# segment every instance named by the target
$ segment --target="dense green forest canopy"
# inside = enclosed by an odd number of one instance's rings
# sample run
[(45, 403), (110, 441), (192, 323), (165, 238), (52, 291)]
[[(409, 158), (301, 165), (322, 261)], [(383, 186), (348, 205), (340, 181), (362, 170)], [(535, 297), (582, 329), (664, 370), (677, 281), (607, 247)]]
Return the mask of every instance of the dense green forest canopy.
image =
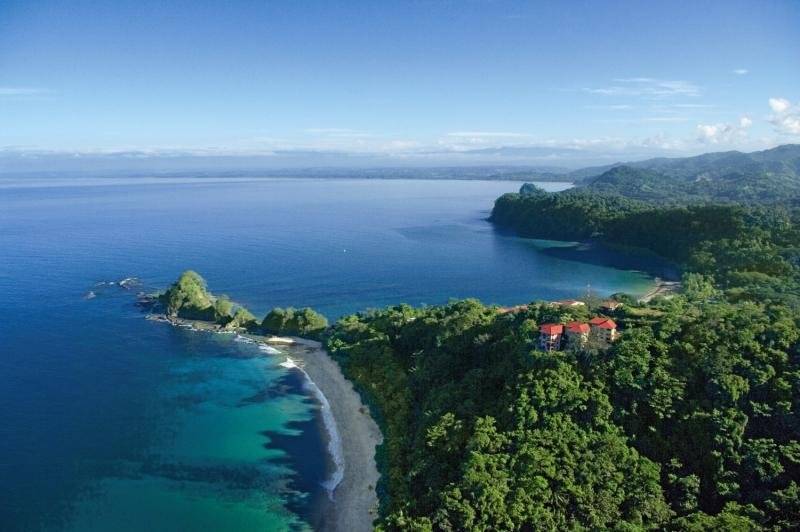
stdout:
[(310, 308), (296, 309), (290, 307), (285, 309), (281, 308), (275, 308), (266, 315), (261, 325), (264, 331), (273, 334), (277, 334), (301, 336), (316, 339), (328, 326), (328, 320), (322, 315)]
[[(682, 293), (643, 304), (619, 294), (625, 304), (614, 311), (593, 307), (562, 307), (537, 301), (509, 312), (468, 299), (437, 307), (413, 308), (403, 305), (343, 317), (327, 334), (327, 347), (379, 414), (386, 439), (378, 457), (383, 470), (381, 530), (787, 530), (800, 528), (800, 217), (791, 202), (741, 201), (714, 195), (714, 202), (703, 202), (701, 192), (665, 204), (658, 199), (672, 187), (661, 177), (643, 180), (638, 172), (620, 167), (602, 181), (615, 187), (582, 187), (559, 193), (547, 193), (530, 184), (497, 200), (491, 221), (529, 237), (589, 241), (646, 249), (679, 264), (685, 270)], [(601, 312), (610, 313), (623, 332), (612, 346), (545, 352), (537, 349), (538, 328), (542, 323), (579, 321)]]
[(294, 335), (316, 338), (327, 328), (328, 322), (324, 316), (309, 308), (297, 310), (290, 308), (286, 309), (276, 308), (269, 312), (263, 320), (258, 320), (248, 309), (231, 301), (225, 296), (217, 296), (208, 291), (206, 281), (196, 272), (189, 270), (181, 275), (178, 280), (156, 299), (169, 316), (192, 320), (200, 320), (214, 322), (227, 329), (241, 329), (256, 333)]
[(577, 530), (617, 529), (730, 530), (783, 529), (800, 526), (800, 368), (798, 316), (784, 307), (723, 300), (706, 280), (693, 278), (688, 293), (647, 306), (626, 305), (613, 317), (624, 327), (623, 337), (608, 350), (545, 352), (536, 350), (539, 323), (584, 318), (586, 310), (565, 309), (542, 303), (508, 314), (471, 300), (422, 309), (401, 306), (345, 317), (334, 326), (327, 342), (329, 350), (381, 414), (386, 441), (380, 457), (385, 475), (381, 527), (390, 530)]
[(163, 293), (159, 295), (158, 299), (169, 315), (183, 317), (189, 319), (197, 319), (216, 320), (229, 316), (233, 311), (233, 305), (225, 298), (216, 298), (207, 289), (207, 283), (198, 273), (188, 269)]
[[(575, 189), (551, 194), (531, 185), (497, 199), (491, 220), (526, 237), (594, 242), (648, 250), (680, 265), (684, 271), (682, 293), (641, 303), (626, 295), (614, 296), (625, 304), (612, 311), (593, 303), (575, 308), (535, 302), (508, 311), (469, 300), (420, 309), (402, 305), (346, 316), (331, 327), (312, 310), (274, 309), (260, 323), (244, 319), (246, 325), (266, 332), (322, 336), (327, 348), (378, 415), (385, 439), (377, 458), (381, 468), (379, 529), (387, 530), (787, 530), (800, 528), (800, 219), (795, 202), (797, 146), (750, 154), (715, 154), (682, 160), (651, 160), (639, 166), (606, 168)], [(536, 347), (541, 323), (566, 323), (604, 313), (620, 324), (621, 338), (608, 347), (596, 344), (545, 353)], [(162, 297), (165, 307), (178, 315), (212, 315), (222, 323), (236, 318), (236, 305), (208, 293), (200, 276), (188, 272)]]
[(627, 198), (619, 195), (593, 192), (584, 188), (577, 188), (558, 193), (548, 193), (532, 185), (524, 185), (519, 193), (505, 194), (496, 201), (491, 218), (497, 225), (511, 229), (524, 236), (557, 240), (592, 241), (645, 249), (680, 264), (689, 271), (706, 275), (725, 291), (726, 296), (737, 300), (780, 301), (800, 310), (800, 210), (784, 205), (695, 204), (662, 206), (656, 203)]
[(785, 145), (768, 150), (753, 153), (729, 152), (710, 153), (688, 158), (660, 158), (601, 167), (582, 169), (569, 173), (579, 187), (584, 187), (594, 192), (618, 194), (634, 199), (667, 203), (705, 202), (797, 203), (800, 198), (800, 145)]

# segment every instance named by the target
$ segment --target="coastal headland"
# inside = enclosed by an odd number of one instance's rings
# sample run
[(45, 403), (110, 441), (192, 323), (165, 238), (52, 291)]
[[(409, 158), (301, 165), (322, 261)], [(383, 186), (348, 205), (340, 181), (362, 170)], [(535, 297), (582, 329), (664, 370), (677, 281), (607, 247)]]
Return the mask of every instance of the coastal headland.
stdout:
[[(152, 295), (142, 295), (140, 305), (148, 311), (148, 319), (199, 332), (231, 335), (235, 341), (254, 344), (268, 356), (278, 356), (281, 360), (280, 365), (291, 371), (302, 372), (309, 395), (315, 398), (320, 408), (319, 413), (327, 439), (327, 448), (332, 466), (329, 474), (322, 486), (328, 494), (312, 512), (310, 519), (316, 529), (338, 531), (367, 531), (373, 529), (373, 523), (378, 516), (379, 504), (376, 488), (381, 477), (375, 458), (376, 447), (383, 443), (384, 437), (358, 392), (344, 374), (336, 359), (329, 355), (323, 343), (329, 334), (335, 334), (336, 327), (330, 328), (325, 318), (311, 309), (276, 308), (259, 320), (245, 308), (223, 296), (208, 292), (205, 281), (195, 272), (187, 271), (166, 291)], [(659, 282), (646, 296), (664, 295), (674, 288), (670, 283)], [(387, 439), (393, 439), (390, 430)]]
[[(193, 272), (186, 272), (169, 290), (157, 296), (141, 296), (140, 305), (150, 310), (147, 319), (199, 332), (229, 334), (237, 341), (254, 344), (268, 356), (283, 357), (281, 365), (291, 371), (299, 371), (304, 374), (308, 391), (318, 402), (328, 441), (327, 446), (333, 466), (330, 475), (323, 485), (329, 497), (316, 514), (320, 516), (319, 529), (332, 532), (347, 531), (359, 532), (372, 530), (378, 510), (377, 484), (380, 477), (375, 459), (376, 446), (382, 443), (383, 437), (367, 406), (319, 341), (294, 335), (271, 334), (256, 324), (248, 311), (208, 292), (201, 277)], [(300, 323), (307, 328), (321, 319), (303, 311), (276, 309), (271, 312), (265, 321), (285, 330), (292, 330), (290, 323)]]
[[(281, 364), (292, 370), (302, 371), (307, 378), (310, 390), (318, 389), (319, 394), (313, 393), (320, 401), (324, 419), (328, 408), (334, 425), (326, 425), (329, 441), (328, 447), (335, 467), (331, 476), (324, 486), (329, 492), (329, 497), (321, 511), (322, 519), (321, 530), (334, 532), (347, 531), (369, 531), (373, 529), (372, 523), (377, 516), (378, 500), (375, 488), (379, 478), (374, 449), (383, 442), (381, 430), (371, 416), (369, 407), (365, 405), (351, 383), (344, 376), (338, 364), (331, 358), (318, 341), (296, 337), (287, 337), (240, 332), (235, 334), (237, 340), (257, 344), (273, 356), (283, 356), (286, 360)], [(209, 321), (178, 318), (160, 314), (148, 314), (148, 319), (199, 332), (222, 332), (219, 326)]]

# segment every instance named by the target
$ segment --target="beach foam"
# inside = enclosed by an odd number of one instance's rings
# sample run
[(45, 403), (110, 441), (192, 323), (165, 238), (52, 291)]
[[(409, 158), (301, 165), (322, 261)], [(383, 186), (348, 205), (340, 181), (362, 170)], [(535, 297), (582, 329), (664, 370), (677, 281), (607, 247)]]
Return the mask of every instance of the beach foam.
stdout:
[(257, 347), (262, 351), (272, 355), (281, 354), (281, 351), (270, 346), (262, 343)]
[(329, 479), (323, 482), (322, 485), (328, 493), (330, 500), (334, 500), (333, 494), (338, 485), (340, 484), (344, 477), (345, 464), (341, 438), (328, 399), (305, 371), (291, 358), (287, 357), (280, 365), (286, 368), (295, 368), (302, 372), (305, 377), (305, 386), (307, 390), (311, 392), (320, 404), (320, 410), (325, 428), (329, 438), (328, 445), (328, 451), (334, 464), (334, 470)]
[(329, 497), (333, 502), (334, 498), (333, 495), (336, 488), (343, 480), (345, 467), (341, 438), (327, 398), (308, 375), (302, 370), (307, 379), (307, 387), (314, 395), (320, 403), (323, 423), (329, 436), (328, 449), (334, 464), (334, 470), (329, 479), (321, 484), (328, 492)]
[(288, 357), (287, 357), (285, 361), (279, 364), (281, 366), (285, 368), (297, 368), (299, 369), (296, 363), (292, 358)]
[[(304, 388), (312, 393), (319, 403), (323, 424), (328, 435), (328, 451), (334, 464), (334, 471), (326, 481), (322, 482), (322, 486), (327, 492), (330, 500), (334, 501), (334, 492), (344, 478), (345, 462), (341, 437), (332, 412), (330, 404), (327, 398), (305, 370), (293, 359), (287, 356), (285, 360), (278, 365), (288, 369), (294, 368), (302, 372), (305, 378)], [(282, 352), (266, 344), (237, 333), (233, 341), (249, 344), (258, 344), (259, 350), (272, 354), (281, 354)], [(162, 317), (161, 319), (175, 325), (192, 330), (201, 330), (188, 323), (174, 322)], [(278, 338), (281, 340), (295, 343), (294, 339), (286, 338)]]

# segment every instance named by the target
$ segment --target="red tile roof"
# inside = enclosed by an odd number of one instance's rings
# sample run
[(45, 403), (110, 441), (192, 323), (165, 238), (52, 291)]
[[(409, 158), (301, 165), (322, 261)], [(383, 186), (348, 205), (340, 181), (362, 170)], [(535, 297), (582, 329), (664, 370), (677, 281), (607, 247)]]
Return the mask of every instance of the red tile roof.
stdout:
[(540, 332), (547, 335), (558, 335), (563, 333), (564, 326), (561, 324), (549, 323), (540, 325)]
[(593, 326), (595, 326), (604, 329), (616, 329), (617, 327), (615, 322), (609, 318), (599, 317), (595, 317), (588, 322)]
[(577, 322), (571, 322), (567, 324), (566, 328), (568, 332), (576, 333), (581, 334), (590, 332), (590, 328), (589, 324), (575, 321)]

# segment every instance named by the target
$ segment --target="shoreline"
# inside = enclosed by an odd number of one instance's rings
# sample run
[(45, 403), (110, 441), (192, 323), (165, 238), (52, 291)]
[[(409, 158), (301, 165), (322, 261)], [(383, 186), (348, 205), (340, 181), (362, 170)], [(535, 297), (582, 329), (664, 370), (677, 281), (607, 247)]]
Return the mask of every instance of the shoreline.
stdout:
[(644, 274), (657, 282), (678, 282), (681, 277), (681, 266), (646, 249), (594, 240), (571, 241), (551, 240), (538, 237), (527, 237), (501, 226), (501, 230), (508, 230), (510, 235), (520, 237), (534, 242), (538, 252), (544, 255), (558, 259), (611, 268), (622, 271), (637, 272)]
[(360, 532), (373, 530), (373, 521), (377, 518), (378, 500), (375, 490), (379, 476), (375, 456), (375, 447), (384, 441), (380, 430), (360, 396), (342, 373), (337, 362), (330, 357), (320, 342), (296, 337), (265, 336), (251, 333), (220, 330), (218, 326), (209, 322), (168, 317), (162, 314), (150, 314), (146, 318), (191, 330), (234, 335), (234, 340), (255, 344), (267, 355), (283, 356), (287, 359), (279, 364), (289, 370), (293, 369), (304, 373), (307, 390), (320, 405), (320, 413), (328, 438), (328, 453), (335, 469), (321, 487), (328, 492), (321, 509), (322, 521), (320, 529), (333, 532), (346, 531)]
[(642, 303), (647, 303), (658, 296), (667, 296), (679, 292), (681, 288), (681, 283), (678, 281), (666, 281), (659, 278), (654, 278), (655, 286), (636, 301)]

